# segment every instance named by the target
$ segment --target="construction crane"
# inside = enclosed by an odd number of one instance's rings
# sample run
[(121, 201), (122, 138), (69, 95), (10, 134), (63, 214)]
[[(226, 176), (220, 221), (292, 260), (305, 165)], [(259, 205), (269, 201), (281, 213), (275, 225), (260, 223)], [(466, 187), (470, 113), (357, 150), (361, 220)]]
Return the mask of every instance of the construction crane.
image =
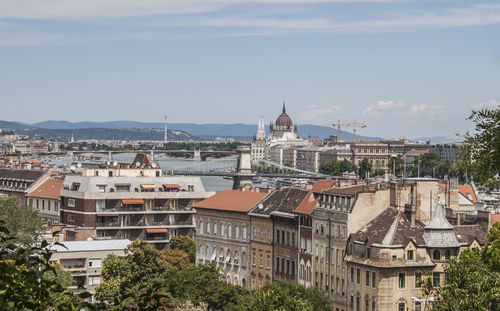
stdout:
[(337, 123), (332, 123), (332, 126), (337, 127), (337, 142), (340, 142), (341, 138), (341, 127), (347, 127), (352, 126), (352, 123), (341, 123), (341, 122), (339, 119)]
[(357, 122), (355, 119), (352, 124), (351, 124), (353, 128), (353, 142), (355, 143), (357, 142), (356, 131), (357, 133), (357, 128), (366, 128), (366, 124), (361, 123), (357, 123)]

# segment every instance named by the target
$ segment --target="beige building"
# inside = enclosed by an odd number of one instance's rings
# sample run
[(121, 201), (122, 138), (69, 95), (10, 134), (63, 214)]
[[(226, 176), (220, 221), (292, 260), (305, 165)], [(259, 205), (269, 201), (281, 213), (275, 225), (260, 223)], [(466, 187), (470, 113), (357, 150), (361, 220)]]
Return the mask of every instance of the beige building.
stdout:
[(47, 226), (58, 225), (60, 222), (60, 193), (63, 186), (63, 180), (61, 179), (50, 178), (46, 180), (41, 184), (26, 194), (27, 201), (27, 205), (37, 210), (39, 215)]
[[(256, 213), (249, 212), (251, 227), (251, 232), (255, 232), (255, 237), (251, 238), (250, 246), (252, 259), (252, 262), (250, 266), (250, 285), (252, 290), (257, 290), (267, 283), (272, 281), (273, 255), (273, 246), (272, 244), (273, 238), (272, 234), (273, 230), (273, 223), (269, 216)], [(257, 204), (255, 208), (259, 208), (259, 204)]]
[(423, 274), (432, 273), (432, 283), (436, 288), (445, 282), (444, 265), (448, 259), (459, 254), (462, 249), (469, 247), (475, 247), (486, 243), (486, 232), (478, 225), (453, 227), (447, 220), (442, 205), (438, 204), (430, 221), (427, 225), (416, 219), (415, 209), (407, 208), (403, 211), (393, 207), (388, 208), (359, 230), (351, 235), (348, 242), (346, 259), (348, 274), (348, 283), (347, 290), (349, 310), (395, 310), (400, 311), (411, 310), (424, 311), (420, 283)]
[(86, 291), (93, 294), (96, 288), (101, 282), (101, 272), (103, 261), (108, 255), (125, 256), (124, 249), (132, 242), (126, 238), (122, 240), (99, 240), (77, 241), (71, 241), (59, 242), (65, 246), (55, 245), (51, 246), (52, 255), (51, 262), (57, 263), (61, 264), (64, 269), (70, 272), (73, 278), (73, 282), (69, 289), (76, 291), (80, 285)]
[(389, 154), (388, 144), (376, 141), (361, 141), (352, 145), (354, 158), (354, 162), (353, 163), (359, 166), (362, 160), (366, 158), (372, 165), (373, 169), (388, 169), (391, 154)]
[[(246, 213), (265, 197), (266, 193), (232, 190), (224, 190), (194, 205), (197, 215), (196, 223), (197, 229), (195, 237), (197, 249), (197, 263), (206, 263), (211, 262), (216, 263), (222, 277), (229, 283), (241, 286), (246, 289), (251, 289), (249, 285), (250, 273), (250, 259), (255, 264), (256, 252), (251, 250), (250, 243), (250, 216)], [(261, 256), (259, 265), (263, 266), (263, 260)], [(262, 240), (265, 237), (261, 235)]]

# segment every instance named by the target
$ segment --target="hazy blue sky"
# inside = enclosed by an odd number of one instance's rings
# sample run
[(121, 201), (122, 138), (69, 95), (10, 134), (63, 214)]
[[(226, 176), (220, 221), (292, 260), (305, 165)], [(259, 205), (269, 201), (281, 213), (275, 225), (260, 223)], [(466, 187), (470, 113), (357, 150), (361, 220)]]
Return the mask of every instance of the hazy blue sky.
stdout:
[(448, 135), (465, 131), (471, 123), (464, 120), (472, 108), (497, 107), (500, 101), (500, 1), (496, 1), (324, 0), (261, 0), (255, 1), (223, 0), (0, 0), (0, 119), (32, 123), (44, 120), (94, 121), (117, 120), (160, 121), (165, 113), (171, 122), (221, 123), (256, 123), (259, 115), (264, 115), (266, 124), (280, 113), (282, 100), (286, 100), (288, 114), (299, 124), (328, 124), (335, 120), (357, 120), (369, 125), (359, 133), (386, 137)]

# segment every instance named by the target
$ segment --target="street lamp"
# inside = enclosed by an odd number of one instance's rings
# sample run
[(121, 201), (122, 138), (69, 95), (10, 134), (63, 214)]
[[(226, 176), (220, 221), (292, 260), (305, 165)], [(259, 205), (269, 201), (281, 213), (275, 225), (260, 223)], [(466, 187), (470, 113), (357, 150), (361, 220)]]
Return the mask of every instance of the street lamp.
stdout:
[(436, 299), (434, 297), (424, 298), (415, 297), (411, 297), (411, 300), (415, 302), (419, 302), (423, 304), (423, 310), (425, 311), (426, 302), (432, 302)]

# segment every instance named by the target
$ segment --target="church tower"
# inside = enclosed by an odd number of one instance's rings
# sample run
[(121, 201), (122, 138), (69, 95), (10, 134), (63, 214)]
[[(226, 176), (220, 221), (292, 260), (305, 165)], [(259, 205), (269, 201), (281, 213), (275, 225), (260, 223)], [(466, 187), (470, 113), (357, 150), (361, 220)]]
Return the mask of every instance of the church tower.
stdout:
[(258, 127), (256, 135), (256, 140), (266, 140), (266, 136), (265, 129), (264, 121), (263, 117), (259, 117), (258, 123)]

